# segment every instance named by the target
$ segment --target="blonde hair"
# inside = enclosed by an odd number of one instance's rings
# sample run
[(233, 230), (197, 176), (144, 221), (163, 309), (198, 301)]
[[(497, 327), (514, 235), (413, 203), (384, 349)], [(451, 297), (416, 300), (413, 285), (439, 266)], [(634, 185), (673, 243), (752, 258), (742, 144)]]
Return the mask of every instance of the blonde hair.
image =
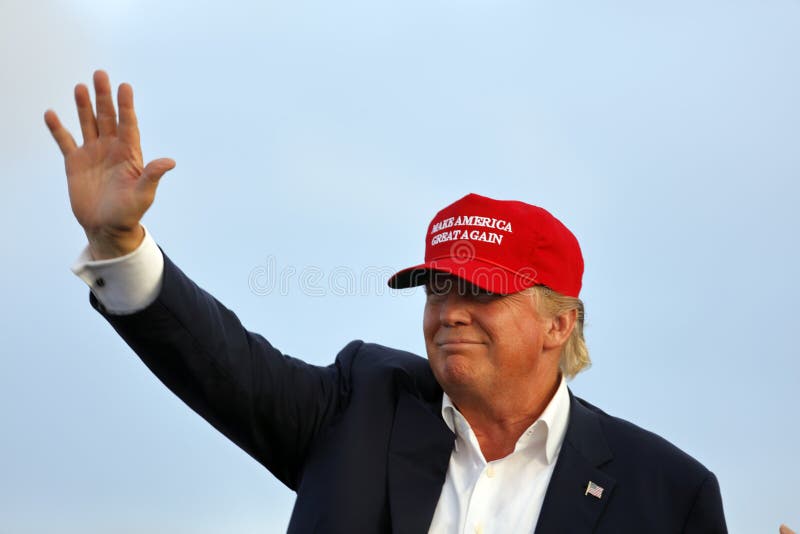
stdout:
[(531, 295), (536, 301), (539, 312), (552, 317), (575, 310), (578, 312), (574, 328), (569, 338), (562, 348), (559, 366), (561, 371), (569, 380), (580, 372), (591, 365), (591, 361), (584, 337), (584, 322), (585, 314), (583, 302), (578, 298), (563, 295), (545, 286), (535, 286), (525, 291)]

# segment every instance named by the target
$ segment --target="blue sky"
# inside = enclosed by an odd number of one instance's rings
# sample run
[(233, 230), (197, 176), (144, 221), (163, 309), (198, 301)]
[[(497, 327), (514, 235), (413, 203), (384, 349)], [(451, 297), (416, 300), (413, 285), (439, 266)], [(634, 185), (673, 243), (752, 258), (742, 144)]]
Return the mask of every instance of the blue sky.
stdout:
[[(0, 333), (4, 342), (0, 380), (0, 533), (115, 532), (228, 533), (282, 532), (291, 510), (294, 495), (165, 390), (89, 305), (86, 288), (68, 269), (85, 241), (69, 210), (61, 157), (43, 124), (42, 112), (52, 106), (75, 131), (72, 88), (99, 67), (134, 86), (146, 159), (173, 157), (178, 167), (165, 177), (145, 222), (168, 256), (285, 353), (326, 364), (349, 339), (360, 338), (424, 354), (421, 330), (422, 294), (389, 291), (369, 277), (416, 263), (422, 258), (426, 224), (439, 208), (469, 192), (539, 204), (561, 218), (580, 239), (587, 263), (583, 289), (593, 367), (572, 381), (572, 390), (607, 411), (655, 431), (696, 457), (718, 474), (731, 532), (774, 532), (781, 521), (800, 527), (798, 498), (800, 426), (794, 413), (800, 373), (794, 323), (800, 262), (797, 246), (800, 157), (800, 3), (793, 1), (624, 2), (421, 1), (395, 2), (205, 2), (5, 0), (0, 7), (2, 85), (0, 143), (3, 270), (0, 286), (9, 304), (0, 310)], [(252, 281), (265, 265), (278, 270), (287, 282), (268, 291)]]

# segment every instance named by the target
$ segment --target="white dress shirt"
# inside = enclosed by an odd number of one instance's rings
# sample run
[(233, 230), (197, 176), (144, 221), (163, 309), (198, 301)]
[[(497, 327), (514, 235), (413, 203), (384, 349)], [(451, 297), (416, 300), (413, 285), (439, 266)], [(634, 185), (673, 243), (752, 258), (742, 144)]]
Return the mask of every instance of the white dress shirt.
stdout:
[(457, 436), (451, 456), (445, 482), (433, 518), (429, 532), (433, 534), (502, 534), (533, 533), (537, 522), (547, 488), (565, 435), (569, 412), (569, 396), (563, 376), (557, 391), (541, 415), (519, 438), (512, 453), (502, 459), (486, 462), (476, 437), (468, 422), (445, 393), (442, 405), (442, 417)]
[[(442, 416), (456, 437), (445, 480), (429, 531), (433, 534), (504, 534), (533, 533), (550, 479), (566, 432), (569, 412), (569, 397), (565, 381), (562, 377), (559, 387), (542, 414), (520, 437), (513, 452), (504, 458), (486, 463), (475, 435), (468, 422), (444, 393), (442, 404)], [(136, 250), (122, 257), (106, 260), (93, 260), (87, 245), (72, 267), (72, 271), (86, 283), (108, 313), (120, 315), (130, 314), (145, 308), (157, 298), (162, 285), (164, 259), (161, 251), (146, 228), (144, 240)]]

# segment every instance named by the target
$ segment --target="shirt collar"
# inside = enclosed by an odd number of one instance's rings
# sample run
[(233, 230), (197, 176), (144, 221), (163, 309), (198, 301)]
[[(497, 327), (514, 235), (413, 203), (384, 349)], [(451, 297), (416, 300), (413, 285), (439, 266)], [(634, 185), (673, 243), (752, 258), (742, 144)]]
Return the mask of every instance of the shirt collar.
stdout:
[[(521, 436), (516, 444), (515, 451), (538, 443), (541, 444), (541, 432), (546, 436), (544, 446), (547, 463), (552, 463), (556, 458), (565, 437), (569, 414), (569, 407), (570, 401), (566, 381), (562, 375), (556, 392), (540, 416)], [(452, 432), (459, 436), (463, 437), (464, 431), (458, 428), (457, 421), (462, 421), (462, 424), (469, 424), (453, 403), (447, 393), (443, 393), (441, 414), (445, 422)]]
[(548, 464), (553, 462), (557, 456), (563, 442), (566, 432), (569, 415), (569, 410), (570, 400), (565, 378), (562, 375), (559, 386), (555, 394), (543, 412), (539, 419), (547, 425), (548, 433), (545, 447), (547, 460)]

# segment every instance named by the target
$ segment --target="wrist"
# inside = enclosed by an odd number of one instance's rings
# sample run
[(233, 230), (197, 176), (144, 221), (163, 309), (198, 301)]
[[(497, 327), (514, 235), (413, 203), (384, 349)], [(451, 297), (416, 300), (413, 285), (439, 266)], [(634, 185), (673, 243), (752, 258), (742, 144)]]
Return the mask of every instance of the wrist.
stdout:
[(142, 225), (137, 225), (133, 230), (126, 230), (104, 229), (95, 232), (86, 232), (90, 250), (94, 260), (105, 260), (127, 255), (136, 250), (142, 242), (145, 235)]

